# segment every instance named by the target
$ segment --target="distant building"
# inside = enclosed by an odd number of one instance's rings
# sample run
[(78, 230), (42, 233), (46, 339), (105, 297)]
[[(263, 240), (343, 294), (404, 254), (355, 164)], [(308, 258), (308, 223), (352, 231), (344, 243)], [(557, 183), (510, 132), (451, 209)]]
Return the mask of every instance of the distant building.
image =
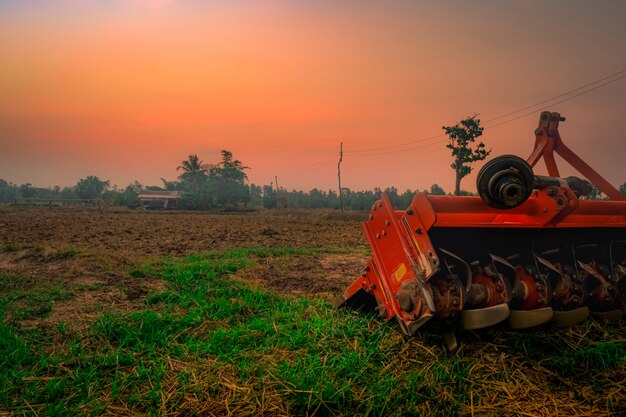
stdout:
[(137, 199), (139, 206), (149, 209), (176, 209), (181, 208), (181, 191), (162, 191), (144, 190), (139, 192)]

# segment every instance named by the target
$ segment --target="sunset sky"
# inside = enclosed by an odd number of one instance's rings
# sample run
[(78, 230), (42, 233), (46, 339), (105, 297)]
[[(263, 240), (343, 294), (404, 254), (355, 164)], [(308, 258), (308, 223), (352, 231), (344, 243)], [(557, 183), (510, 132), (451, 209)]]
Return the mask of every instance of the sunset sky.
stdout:
[[(18, 0), (0, 0), (0, 177), (18, 184), (28, 182), (37, 186), (72, 185), (87, 175), (96, 175), (122, 187), (135, 180), (147, 185), (161, 185), (160, 178), (175, 179), (180, 161), (195, 152), (207, 163), (218, 162), (220, 149), (228, 149), (249, 168), (250, 183), (269, 184), (277, 174), (281, 186), (289, 189), (336, 188), (339, 142), (344, 143), (343, 185), (354, 190), (393, 185), (400, 189), (425, 189), (435, 182), (451, 192), (454, 178), (445, 138), (420, 139), (442, 134), (441, 127), (478, 112), (486, 127), (483, 139), (494, 155), (513, 153), (525, 158), (531, 153), (540, 110), (560, 111), (568, 120), (560, 126), (564, 142), (616, 186), (626, 182), (626, 78), (561, 104), (546, 103), (489, 123), (493, 119), (626, 69), (626, 1), (432, 1), (304, 0), (299, 1), (191, 0)], [(466, 189), (474, 191), (474, 175), (461, 184)], [(529, 112), (529, 116), (489, 128)]]

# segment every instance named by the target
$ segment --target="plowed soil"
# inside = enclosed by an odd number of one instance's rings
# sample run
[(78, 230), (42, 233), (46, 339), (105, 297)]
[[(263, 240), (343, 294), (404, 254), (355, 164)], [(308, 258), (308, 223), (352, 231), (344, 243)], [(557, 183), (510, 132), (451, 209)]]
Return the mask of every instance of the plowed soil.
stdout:
[(2, 207), (0, 211), (0, 274), (16, 274), (29, 280), (63, 286), (72, 290), (71, 299), (57, 302), (51, 314), (44, 318), (22, 321), (26, 327), (61, 321), (87, 324), (105, 308), (131, 310), (151, 291), (162, 288), (164, 283), (154, 279), (138, 279), (129, 273), (133, 268), (151, 260), (238, 247), (276, 247), (346, 249), (336, 253), (326, 253), (293, 257), (268, 258), (241, 273), (241, 278), (277, 291), (330, 298), (340, 293), (360, 272), (367, 259), (368, 246), (360, 225), (367, 213), (343, 213), (325, 210), (271, 210), (242, 213), (165, 212), (76, 208), (20, 208)]

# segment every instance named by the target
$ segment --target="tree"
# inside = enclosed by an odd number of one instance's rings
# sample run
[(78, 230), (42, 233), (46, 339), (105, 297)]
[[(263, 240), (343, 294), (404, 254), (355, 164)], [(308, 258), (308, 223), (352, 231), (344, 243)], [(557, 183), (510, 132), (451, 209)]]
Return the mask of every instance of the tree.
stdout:
[(479, 142), (475, 149), (471, 147), (475, 140), (482, 135), (483, 129), (480, 125), (480, 120), (477, 115), (467, 118), (452, 126), (442, 126), (450, 142), (445, 146), (452, 150), (452, 155), (455, 161), (450, 165), (455, 172), (455, 195), (461, 195), (460, 185), (462, 178), (468, 175), (472, 170), (471, 163), (483, 160), (491, 153), (491, 150), (486, 150), (484, 143)]
[(196, 154), (188, 155), (188, 159), (181, 162), (181, 165), (177, 167), (177, 170), (182, 170), (183, 172), (179, 177), (183, 185), (183, 188), (197, 188), (202, 182), (206, 181), (208, 176), (209, 166), (201, 161)]
[(264, 208), (275, 208), (277, 203), (277, 198), (276, 193), (272, 184), (268, 185), (264, 185), (263, 188), (263, 195), (262, 199)]
[(31, 183), (26, 183), (21, 185), (20, 184), (19, 191), (20, 195), (24, 198), (32, 198), (36, 196), (37, 192), (35, 188), (34, 189)]
[[(182, 186), (183, 185), (179, 182), (175, 181), (169, 181), (163, 178), (160, 178), (163, 184), (165, 190), (171, 190), (169, 191), (176, 190), (181, 190)], [(157, 188), (161, 189), (161, 186)]]
[(18, 192), (18, 188), (13, 184), (5, 180), (0, 179), (0, 202), (12, 202), (16, 197)]
[(64, 187), (61, 192), (61, 198), (65, 200), (69, 200), (76, 199), (77, 197), (74, 187)]
[(249, 167), (243, 165), (241, 161), (233, 159), (233, 153), (227, 150), (221, 150), (222, 161), (209, 169), (210, 177), (216, 181), (216, 195), (218, 204), (223, 205), (236, 205), (240, 203), (248, 204), (250, 198), (250, 191), (248, 187), (245, 183), (248, 178), (245, 172)]
[(84, 199), (95, 199), (100, 197), (104, 191), (108, 189), (110, 185), (110, 181), (104, 181), (100, 180), (97, 176), (90, 176), (79, 180), (75, 188), (75, 192), (78, 197)]
[(620, 186), (619, 190), (622, 194), (626, 196), (626, 182)]
[[(179, 185), (183, 192), (183, 206), (194, 209), (209, 209), (213, 207), (214, 194), (214, 187), (209, 176), (209, 172), (210, 166), (199, 159), (196, 153), (188, 156), (188, 159), (181, 162), (181, 165), (177, 167), (177, 170), (184, 171), (179, 176)], [(164, 182), (164, 184), (168, 189), (176, 184), (174, 182), (170, 183)]]
[(446, 194), (444, 190), (444, 189), (437, 184), (432, 184), (430, 188), (429, 194), (434, 195), (444, 195)]
[(251, 184), (249, 188), (250, 190), (250, 205), (253, 207), (262, 207), (263, 203), (263, 191), (262, 187), (254, 184)]

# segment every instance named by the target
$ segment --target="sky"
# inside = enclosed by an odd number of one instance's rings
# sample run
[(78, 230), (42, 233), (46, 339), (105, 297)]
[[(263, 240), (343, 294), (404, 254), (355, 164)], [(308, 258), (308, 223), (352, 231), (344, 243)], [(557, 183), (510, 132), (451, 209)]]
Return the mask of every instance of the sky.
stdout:
[[(626, 1), (536, 1), (282, 0), (247, 1), (243, 0), (0, 0), (0, 178), (19, 184), (29, 182), (36, 186), (71, 185), (91, 174), (123, 187), (136, 180), (145, 185), (161, 185), (161, 178), (176, 179), (176, 167), (192, 153), (207, 163), (218, 163), (221, 149), (228, 149), (249, 168), (249, 182), (268, 185), (277, 175), (280, 186), (289, 189), (336, 188), (339, 145), (343, 141), (342, 186), (355, 190), (394, 186), (401, 191), (429, 188), (433, 182), (452, 192), (454, 181), (450, 154), (440, 128), (477, 113), (486, 129), (482, 138), (494, 156), (504, 154), (531, 155), (540, 110), (558, 111), (568, 118), (559, 128), (564, 142), (616, 186), (626, 182), (626, 77), (560, 104), (544, 103), (504, 118), (489, 121), (626, 69)], [(473, 174), (463, 180), (462, 187), (473, 192), (478, 163)], [(573, 170), (563, 168), (562, 175), (576, 174)], [(537, 173), (546, 173), (542, 162)]]

